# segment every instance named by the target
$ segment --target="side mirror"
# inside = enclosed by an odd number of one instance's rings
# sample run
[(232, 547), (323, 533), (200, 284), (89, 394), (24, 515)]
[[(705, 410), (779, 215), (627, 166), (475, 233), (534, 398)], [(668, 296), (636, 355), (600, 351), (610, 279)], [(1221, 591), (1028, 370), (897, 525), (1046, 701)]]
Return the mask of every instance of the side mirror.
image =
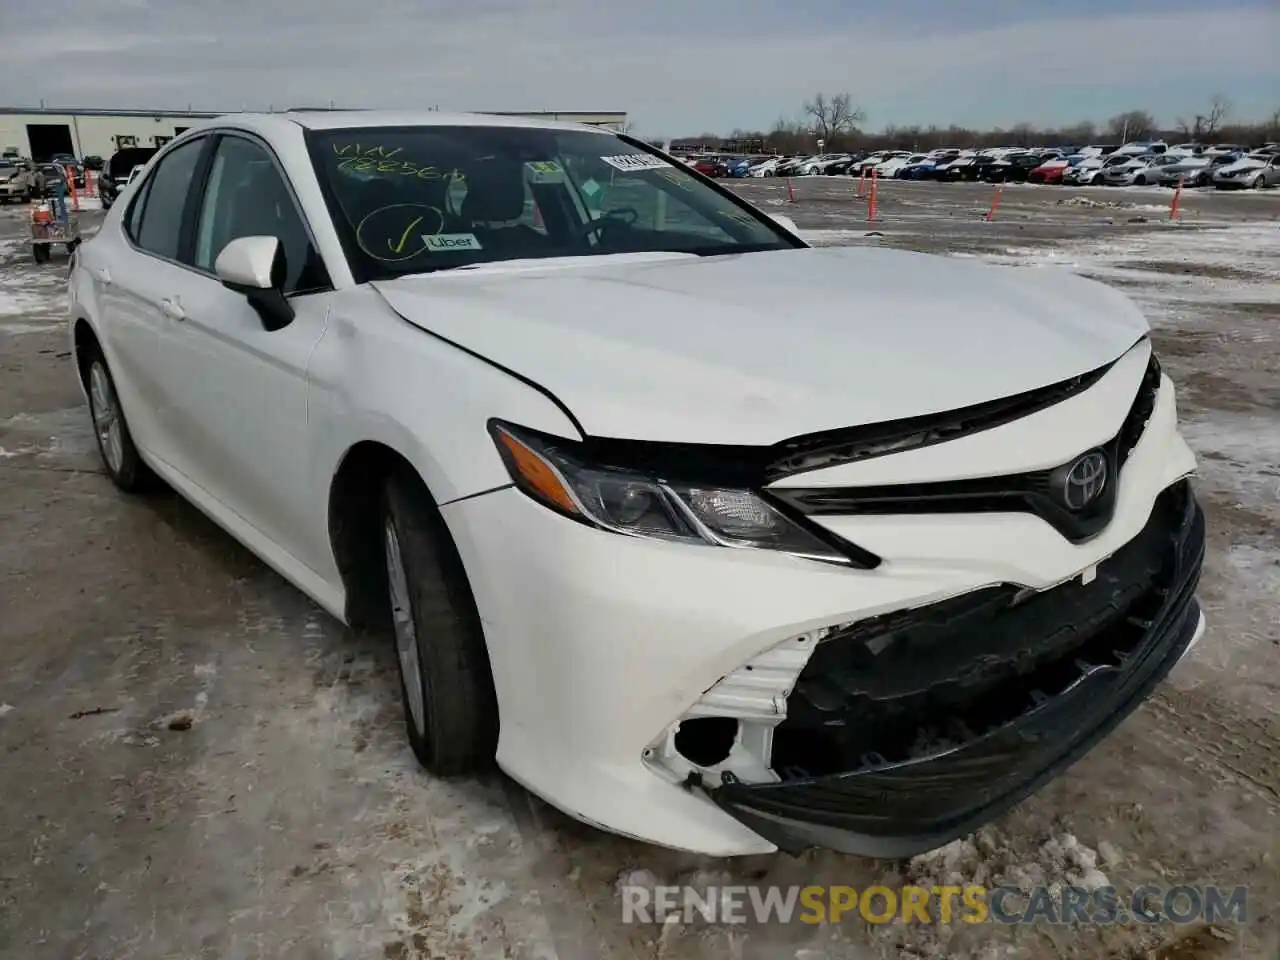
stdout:
[(777, 224), (787, 231), (795, 235), (799, 236), (799, 229), (793, 219), (785, 215), (769, 213), (768, 216)]
[(282, 291), (287, 268), (283, 246), (275, 236), (245, 236), (230, 241), (219, 254), (214, 265), (214, 272), (225, 287), (245, 296), (260, 318), (265, 330), (274, 331), (286, 326), (294, 319), (295, 313)]

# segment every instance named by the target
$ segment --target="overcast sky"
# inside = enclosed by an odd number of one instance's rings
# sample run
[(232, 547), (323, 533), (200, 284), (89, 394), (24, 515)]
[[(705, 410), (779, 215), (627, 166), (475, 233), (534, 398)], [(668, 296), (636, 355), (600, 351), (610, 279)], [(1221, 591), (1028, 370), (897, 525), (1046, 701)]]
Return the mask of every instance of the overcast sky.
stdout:
[(782, 0), (418, 0), (0, 0), (0, 106), (56, 105), (231, 110), (306, 105), (429, 107), (451, 110), (626, 110), (642, 135), (665, 136), (770, 126), (778, 117), (795, 118), (802, 100), (816, 92), (849, 90), (868, 113), (867, 125), (1064, 123), (1090, 119), (1100, 122), (1127, 108), (1147, 108), (1163, 122), (1204, 109), (1213, 93), (1228, 95), (1241, 119), (1262, 119), (1280, 106), (1280, 0)]

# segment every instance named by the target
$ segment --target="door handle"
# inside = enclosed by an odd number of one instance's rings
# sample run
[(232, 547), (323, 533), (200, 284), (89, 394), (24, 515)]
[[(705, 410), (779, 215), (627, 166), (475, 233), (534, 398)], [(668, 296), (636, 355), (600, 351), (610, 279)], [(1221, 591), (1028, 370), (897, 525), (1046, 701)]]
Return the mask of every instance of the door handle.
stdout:
[(111, 279), (109, 271), (105, 268), (99, 267), (94, 272), (98, 280), (105, 285), (110, 285)]
[(166, 299), (162, 299), (160, 302), (161, 309), (165, 316), (177, 321), (181, 321), (186, 319), (186, 315), (182, 307), (176, 300)]

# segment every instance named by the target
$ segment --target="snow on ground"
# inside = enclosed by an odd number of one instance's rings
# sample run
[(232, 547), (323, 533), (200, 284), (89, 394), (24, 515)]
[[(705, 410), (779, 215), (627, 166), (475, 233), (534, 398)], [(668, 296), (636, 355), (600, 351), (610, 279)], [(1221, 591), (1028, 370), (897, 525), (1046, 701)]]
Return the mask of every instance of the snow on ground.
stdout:
[(0, 240), (0, 282), (0, 334), (11, 335), (46, 332), (62, 321), (66, 314), (67, 260), (59, 248), (56, 260), (37, 266), (30, 258), (30, 246), (22, 239)]

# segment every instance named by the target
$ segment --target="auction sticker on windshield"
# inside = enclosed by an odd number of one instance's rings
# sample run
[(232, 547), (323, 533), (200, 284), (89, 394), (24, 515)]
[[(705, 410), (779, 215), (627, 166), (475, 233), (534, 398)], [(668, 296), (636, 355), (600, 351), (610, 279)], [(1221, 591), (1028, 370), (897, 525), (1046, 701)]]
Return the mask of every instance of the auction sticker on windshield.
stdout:
[(539, 184), (556, 183), (563, 183), (565, 179), (564, 171), (559, 163), (552, 161), (537, 161), (526, 163), (526, 168), (529, 172), (531, 182)]
[(670, 165), (661, 159), (645, 154), (622, 154), (624, 155), (606, 156), (600, 157), (603, 161), (619, 170), (626, 172), (654, 169), (666, 169)]

